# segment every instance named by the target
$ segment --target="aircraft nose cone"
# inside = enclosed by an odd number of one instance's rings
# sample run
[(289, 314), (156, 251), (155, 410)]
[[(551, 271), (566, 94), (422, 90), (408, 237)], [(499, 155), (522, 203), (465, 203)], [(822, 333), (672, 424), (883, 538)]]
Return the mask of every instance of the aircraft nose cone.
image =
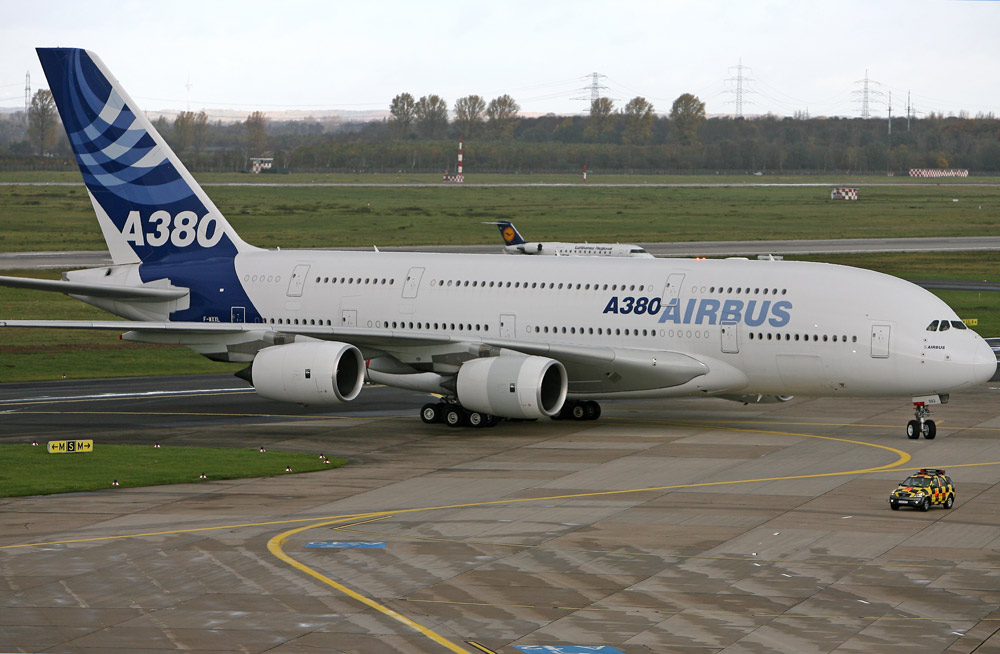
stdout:
[(989, 381), (997, 372), (998, 361), (990, 345), (980, 338), (975, 346), (973, 361), (973, 370), (976, 383), (983, 383)]

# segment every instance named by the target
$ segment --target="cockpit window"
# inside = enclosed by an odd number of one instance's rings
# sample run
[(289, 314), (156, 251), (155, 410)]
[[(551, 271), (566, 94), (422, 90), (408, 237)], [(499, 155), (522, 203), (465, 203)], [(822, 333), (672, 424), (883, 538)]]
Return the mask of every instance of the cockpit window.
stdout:
[(964, 330), (968, 328), (963, 321), (949, 321), (951, 322), (951, 326), (955, 328), (960, 330)]
[(948, 321), (944, 320), (942, 320), (940, 324), (939, 331), (945, 331), (949, 329), (950, 329), (950, 325)]
[(632, 248), (634, 249), (630, 249), (630, 253), (633, 254), (642, 254), (647, 252), (642, 248)]
[(930, 323), (926, 329), (928, 331), (929, 331), (933, 332), (938, 330), (939, 320), (935, 320)]

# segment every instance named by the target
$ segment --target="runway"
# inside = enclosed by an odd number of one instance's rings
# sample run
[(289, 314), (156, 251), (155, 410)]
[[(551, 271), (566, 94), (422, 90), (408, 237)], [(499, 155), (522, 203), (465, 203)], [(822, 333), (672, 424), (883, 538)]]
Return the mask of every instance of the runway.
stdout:
[[(357, 404), (326, 412), (272, 404), (239, 390), (240, 382), (224, 374), (210, 377), (0, 385), (0, 443), (85, 435), (98, 442), (197, 444), (323, 452), (350, 459), (348, 467), (303, 475), (0, 500), (0, 648), (5, 651), (130, 652), (169, 650), (271, 652), (538, 652), (540, 646), (603, 646), (606, 653), (829, 651), (987, 652), (1000, 647), (1000, 414), (996, 386), (984, 385), (937, 409), (938, 439), (909, 441), (902, 434), (911, 413), (907, 400), (796, 399), (788, 403), (745, 406), (721, 400), (607, 402), (598, 422), (505, 423), (488, 430), (458, 430), (421, 423), (414, 415), (422, 395), (368, 387)], [(885, 497), (910, 469), (943, 466), (958, 486), (956, 508), (890, 512)]]

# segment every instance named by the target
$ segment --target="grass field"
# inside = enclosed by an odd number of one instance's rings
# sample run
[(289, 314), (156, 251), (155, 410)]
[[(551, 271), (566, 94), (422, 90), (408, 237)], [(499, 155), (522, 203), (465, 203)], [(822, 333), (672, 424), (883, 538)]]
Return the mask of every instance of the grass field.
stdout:
[[(927, 181), (901, 186), (860, 186), (862, 199), (857, 202), (831, 201), (827, 186), (726, 187), (659, 187), (533, 186), (529, 187), (440, 185), (428, 187), (323, 187), (220, 186), (208, 188), (209, 195), (246, 241), (264, 247), (329, 247), (496, 243), (495, 230), (479, 222), (511, 218), (530, 239), (647, 242), (674, 241), (926, 236), (1000, 235), (1000, 187), (965, 183), (944, 186)], [(0, 251), (104, 249), (104, 245), (84, 187), (0, 186)]]
[(26, 444), (0, 445), (0, 498), (5, 497), (86, 491), (112, 488), (112, 482), (117, 480), (120, 488), (182, 483), (202, 482), (200, 475), (205, 474), (207, 480), (215, 480), (273, 476), (329, 469), (345, 465), (347, 460), (331, 458), (328, 465), (316, 453), (262, 452), (256, 449), (237, 449), (182, 447), (162, 447), (104, 444), (95, 439), (93, 452), (50, 455), (43, 441), (36, 447)]
[[(922, 178), (832, 174), (798, 175), (771, 173), (759, 176), (748, 174), (694, 174), (688, 175), (606, 174), (591, 169), (585, 182), (580, 174), (486, 174), (478, 175), (466, 168), (465, 177), (466, 184), (579, 184), (713, 184), (756, 184), (807, 183), (837, 185), (858, 185), (882, 183), (928, 185), (933, 184), (968, 184), (997, 183), (1000, 177), (977, 176), (962, 178)], [(202, 185), (225, 184), (305, 184), (314, 183), (337, 184), (389, 184), (410, 183), (451, 185), (442, 184), (442, 174), (400, 173), (303, 173), (254, 175), (242, 173), (195, 173), (196, 178)], [(82, 183), (78, 171), (58, 172), (32, 171), (0, 171), (0, 183)]]
[[(981, 184), (984, 178), (970, 178), (943, 185), (934, 180), (898, 179), (904, 186), (865, 186), (865, 180), (830, 180), (860, 186), (860, 202), (831, 201), (825, 186), (620, 188), (574, 186), (490, 187), (447, 185), (428, 187), (212, 187), (207, 190), (246, 241), (265, 247), (290, 247), (497, 243), (496, 230), (479, 222), (509, 217), (532, 239), (640, 242), (759, 239), (1000, 235), (1000, 187)], [(0, 335), (0, 381), (236, 371), (241, 365), (216, 364), (182, 347), (143, 345), (118, 341), (118, 333), (63, 330), (4, 330)], [(84, 187), (0, 186), (0, 251), (83, 250), (105, 248)], [(873, 269), (912, 279), (1000, 280), (1000, 253), (964, 253), (833, 255), (809, 258)], [(0, 288), (0, 318), (107, 319), (110, 315), (58, 294)], [(982, 335), (1000, 335), (1000, 293), (940, 292), (963, 318), (977, 318)], [(199, 175), (205, 183), (235, 181), (304, 182), (438, 181), (436, 176), (301, 176)], [(822, 178), (734, 177), (620, 177), (616, 180), (659, 182), (819, 182)], [(79, 181), (78, 173), (6, 174), (0, 181)], [(501, 184), (518, 176), (497, 176), (490, 179)], [(2, 273), (58, 277), (55, 273)], [(869, 183), (884, 183), (887, 178), (866, 178)]]

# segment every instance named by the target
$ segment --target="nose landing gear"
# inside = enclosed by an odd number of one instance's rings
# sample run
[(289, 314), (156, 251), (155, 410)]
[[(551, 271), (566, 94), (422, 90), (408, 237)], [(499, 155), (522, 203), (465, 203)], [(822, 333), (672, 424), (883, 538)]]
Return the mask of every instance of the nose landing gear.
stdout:
[(906, 434), (909, 439), (914, 440), (918, 439), (922, 434), (925, 439), (930, 440), (936, 438), (936, 423), (932, 420), (925, 418), (932, 413), (928, 405), (941, 404), (947, 402), (947, 396), (941, 396), (935, 395), (915, 398), (913, 400), (915, 419), (908, 422), (906, 429)]

